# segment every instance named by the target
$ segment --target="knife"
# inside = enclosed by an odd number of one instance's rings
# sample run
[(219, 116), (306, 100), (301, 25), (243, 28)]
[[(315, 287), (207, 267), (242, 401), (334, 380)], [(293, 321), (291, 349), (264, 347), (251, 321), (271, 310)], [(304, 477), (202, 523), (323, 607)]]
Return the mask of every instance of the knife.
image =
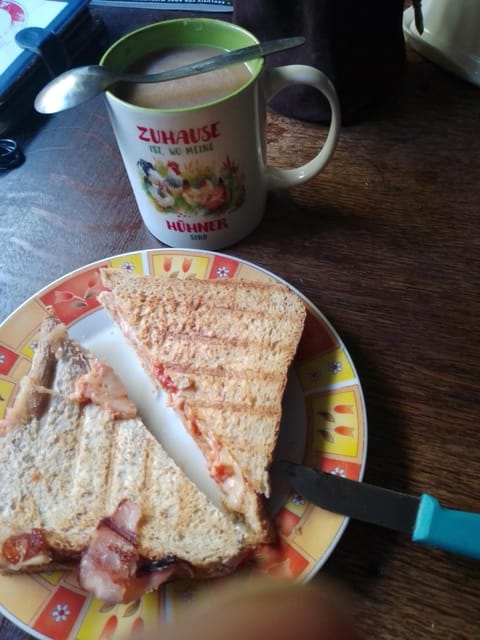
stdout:
[(449, 509), (442, 507), (437, 499), (427, 494), (414, 496), (338, 476), (286, 461), (280, 461), (279, 466), (286, 475), (291, 487), (308, 501), (329, 511), (408, 534), (414, 542), (422, 543), (473, 558), (480, 559), (480, 514)]

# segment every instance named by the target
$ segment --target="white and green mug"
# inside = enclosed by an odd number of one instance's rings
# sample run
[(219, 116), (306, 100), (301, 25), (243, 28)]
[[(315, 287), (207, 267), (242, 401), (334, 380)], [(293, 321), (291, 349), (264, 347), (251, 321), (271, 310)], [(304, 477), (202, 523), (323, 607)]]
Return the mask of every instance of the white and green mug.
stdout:
[[(249, 72), (242, 84), (222, 97), (188, 106), (165, 107), (139, 106), (121, 96), (120, 92), (107, 91), (106, 96), (110, 118), (141, 216), (148, 230), (159, 240), (168, 246), (212, 250), (220, 249), (234, 244), (251, 233), (263, 217), (267, 192), (274, 188), (289, 188), (308, 181), (324, 169), (334, 153), (340, 129), (340, 109), (335, 89), (327, 77), (318, 69), (302, 65), (291, 65), (265, 70), (262, 58), (246, 63)], [(325, 95), (330, 105), (332, 114), (328, 134), (317, 155), (299, 168), (282, 169), (266, 165), (265, 119), (267, 101), (284, 87), (297, 83), (310, 85)], [(191, 18), (165, 21), (147, 26), (128, 34), (113, 44), (102, 57), (101, 64), (117, 70), (125, 70), (147, 55), (162, 51), (196, 46), (206, 46), (229, 50), (256, 44), (258, 39), (241, 27), (216, 19)], [(162, 84), (155, 84), (157, 88), (161, 96)]]

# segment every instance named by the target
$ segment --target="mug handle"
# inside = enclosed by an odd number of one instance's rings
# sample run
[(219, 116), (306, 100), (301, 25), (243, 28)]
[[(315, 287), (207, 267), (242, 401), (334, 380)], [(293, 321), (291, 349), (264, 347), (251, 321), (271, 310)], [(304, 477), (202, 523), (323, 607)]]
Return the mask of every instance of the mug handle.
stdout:
[(322, 147), (316, 156), (304, 165), (293, 169), (283, 169), (267, 166), (266, 170), (267, 188), (272, 189), (293, 187), (308, 181), (323, 170), (330, 160), (337, 145), (340, 131), (341, 113), (337, 94), (333, 85), (327, 76), (319, 70), (313, 67), (305, 65), (288, 65), (267, 70), (263, 80), (267, 101), (282, 89), (294, 84), (304, 84), (317, 89), (327, 98), (331, 111), (331, 119), (327, 137)]

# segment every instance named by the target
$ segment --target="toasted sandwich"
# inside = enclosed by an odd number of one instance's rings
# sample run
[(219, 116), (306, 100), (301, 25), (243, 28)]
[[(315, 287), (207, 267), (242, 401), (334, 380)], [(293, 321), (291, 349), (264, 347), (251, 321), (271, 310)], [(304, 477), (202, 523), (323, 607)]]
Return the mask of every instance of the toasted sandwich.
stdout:
[(229, 280), (203, 280), (131, 275), (120, 270), (102, 269), (102, 281), (109, 290), (101, 293), (99, 299), (136, 352), (146, 372), (166, 392), (169, 404), (177, 411), (185, 427), (197, 443), (206, 460), (210, 475), (218, 483), (226, 509), (242, 517), (253, 545), (271, 541), (274, 535), (266, 507), (266, 499), (270, 494), (269, 470), (278, 436), (281, 418), (282, 402), (288, 371), (302, 333), (306, 313), (304, 304), (300, 297), (283, 284)]
[(126, 602), (137, 598), (167, 580), (182, 577), (207, 577), (231, 573), (250, 550), (245, 533), (235, 520), (212, 504), (185, 475), (149, 432), (139, 417), (122, 384), (112, 369), (67, 336), (66, 328), (52, 316), (44, 320), (30, 372), (22, 381), (13, 406), (0, 423), (0, 466), (3, 472), (0, 487), (0, 573), (13, 573), (63, 569), (78, 569), (80, 585), (101, 599), (110, 602)]

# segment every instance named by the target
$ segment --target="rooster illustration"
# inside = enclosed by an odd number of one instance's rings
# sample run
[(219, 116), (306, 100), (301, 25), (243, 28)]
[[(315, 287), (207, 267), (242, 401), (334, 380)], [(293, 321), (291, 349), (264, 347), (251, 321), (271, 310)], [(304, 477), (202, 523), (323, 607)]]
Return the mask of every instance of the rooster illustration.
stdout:
[(169, 192), (175, 195), (179, 195), (182, 190), (183, 186), (183, 181), (180, 174), (180, 169), (178, 163), (172, 161), (168, 161), (167, 166), (168, 170), (165, 179), (165, 184)]

